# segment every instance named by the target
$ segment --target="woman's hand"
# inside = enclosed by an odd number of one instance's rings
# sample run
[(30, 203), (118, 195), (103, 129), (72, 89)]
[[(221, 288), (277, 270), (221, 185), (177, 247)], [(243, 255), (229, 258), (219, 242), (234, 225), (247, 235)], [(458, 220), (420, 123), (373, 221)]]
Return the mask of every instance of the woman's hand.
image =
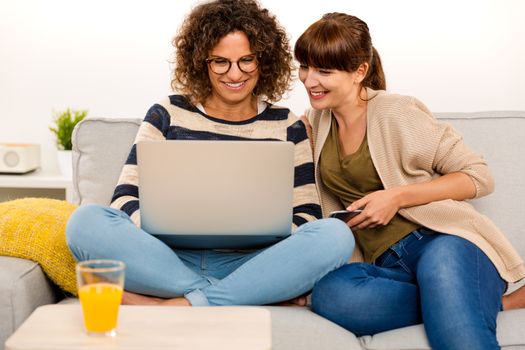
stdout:
[(346, 223), (351, 227), (361, 229), (374, 228), (380, 226), (384, 226), (388, 224), (401, 207), (400, 204), (400, 191), (397, 188), (377, 191), (367, 195), (351, 204), (347, 209), (348, 210), (363, 209), (362, 213), (354, 217)]
[(395, 214), (402, 208), (406, 208), (425, 204), (437, 201), (450, 199), (460, 201), (475, 197), (476, 193), (476, 189), (473, 181), (469, 175), (459, 172), (454, 172), (435, 178), (428, 182), (408, 185), (397, 187), (390, 189), (377, 191), (363, 197), (350, 205), (347, 210), (363, 209), (362, 213), (356, 216), (347, 222), (350, 227), (354, 227), (359, 229), (372, 228), (387, 225)]

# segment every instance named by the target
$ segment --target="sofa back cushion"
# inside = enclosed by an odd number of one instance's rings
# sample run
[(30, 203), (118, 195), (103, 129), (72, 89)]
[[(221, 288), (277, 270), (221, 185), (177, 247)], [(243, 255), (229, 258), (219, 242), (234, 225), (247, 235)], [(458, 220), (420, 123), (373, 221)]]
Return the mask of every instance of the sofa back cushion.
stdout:
[[(460, 113), (435, 113), (436, 117), (451, 124), (464, 135), (466, 144), (486, 158), (495, 178), (496, 188), (494, 193), (486, 197), (472, 201), (473, 205), (495, 222), (518, 250), (521, 256), (525, 258), (525, 207), (521, 201), (525, 201), (525, 183), (522, 178), (525, 173), (525, 158), (522, 151), (525, 147), (525, 111), (515, 112), (498, 111), (494, 112)], [(135, 119), (87, 118), (76, 126), (73, 136), (73, 171), (74, 195), (76, 204), (96, 203), (108, 205), (110, 201), (122, 167), (127, 157), (141, 120)]]
[(75, 204), (82, 204), (95, 203), (109, 205), (112, 195), (122, 168), (131, 148), (141, 120), (137, 119), (93, 118), (88, 118), (77, 124), (73, 132), (72, 139), (73, 184), (74, 188), (73, 197)]

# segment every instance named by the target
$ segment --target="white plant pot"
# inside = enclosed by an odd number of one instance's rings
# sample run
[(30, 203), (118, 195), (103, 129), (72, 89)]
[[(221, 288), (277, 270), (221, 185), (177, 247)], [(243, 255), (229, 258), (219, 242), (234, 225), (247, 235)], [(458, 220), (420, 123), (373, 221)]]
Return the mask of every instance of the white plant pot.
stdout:
[(58, 150), (57, 153), (57, 157), (59, 169), (62, 174), (63, 175), (68, 178), (72, 178), (72, 151), (68, 150)]

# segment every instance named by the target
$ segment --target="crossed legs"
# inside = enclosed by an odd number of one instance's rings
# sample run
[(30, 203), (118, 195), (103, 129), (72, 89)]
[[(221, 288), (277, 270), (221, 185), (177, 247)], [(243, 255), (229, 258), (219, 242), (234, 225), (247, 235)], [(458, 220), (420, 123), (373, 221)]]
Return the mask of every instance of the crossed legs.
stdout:
[[(251, 252), (235, 252), (227, 253), (210, 250), (197, 251), (185, 250), (174, 250), (134, 225), (126, 214), (118, 210), (96, 205), (86, 205), (78, 208), (71, 217), (66, 228), (68, 246), (77, 260), (100, 259), (116, 259), (126, 262), (126, 291), (125, 302), (185, 302), (178, 298), (183, 297), (194, 306), (205, 305), (259, 305), (281, 302), (295, 298), (309, 291), (321, 277), (345, 263), (351, 255), (354, 245), (353, 237), (347, 226), (341, 221), (334, 219), (319, 220), (302, 225), (292, 236), (270, 247)], [(142, 295), (157, 297), (146, 300)], [(174, 300), (163, 301), (157, 298)]]

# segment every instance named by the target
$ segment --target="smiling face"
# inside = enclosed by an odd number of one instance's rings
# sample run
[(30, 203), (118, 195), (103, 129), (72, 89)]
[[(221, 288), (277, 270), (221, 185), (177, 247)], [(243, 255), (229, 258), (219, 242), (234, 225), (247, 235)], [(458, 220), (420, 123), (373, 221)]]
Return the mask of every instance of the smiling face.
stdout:
[(237, 107), (253, 104), (256, 100), (252, 93), (257, 83), (259, 76), (259, 70), (257, 69), (250, 73), (246, 73), (240, 70), (237, 63), (241, 58), (245, 59), (252, 54), (249, 41), (246, 35), (242, 32), (237, 31), (229, 34), (222, 38), (214, 48), (209, 53), (209, 58), (223, 58), (232, 62), (229, 71), (223, 74), (218, 74), (213, 72), (208, 64), (208, 74), (212, 89), (211, 96), (207, 99), (206, 104), (218, 109), (222, 106)]
[(360, 83), (364, 77), (359, 68), (356, 72), (350, 72), (332, 69), (313, 68), (306, 65), (301, 64), (299, 70), (299, 78), (305, 87), (311, 104), (314, 109), (333, 109), (335, 110), (343, 108), (347, 105), (355, 102), (361, 88)]

